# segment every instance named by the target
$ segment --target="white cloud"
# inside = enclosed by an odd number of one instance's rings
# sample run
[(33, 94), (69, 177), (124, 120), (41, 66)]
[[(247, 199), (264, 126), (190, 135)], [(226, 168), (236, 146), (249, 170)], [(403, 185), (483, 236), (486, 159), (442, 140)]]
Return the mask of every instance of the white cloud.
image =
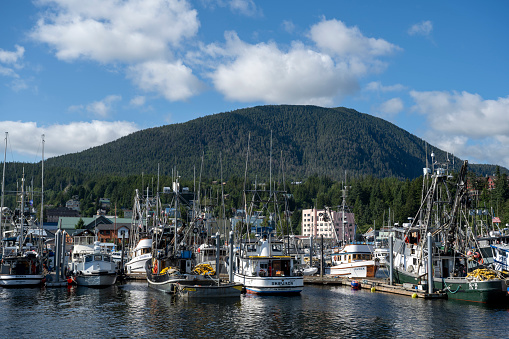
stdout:
[(24, 47), (17, 45), (15, 45), (16, 51), (14, 52), (4, 50), (0, 48), (0, 62), (7, 64), (16, 64), (23, 56), (25, 51)]
[(151, 61), (132, 66), (129, 71), (129, 76), (143, 90), (161, 93), (169, 101), (185, 100), (194, 95), (198, 94), (203, 88), (203, 84), (192, 74), (192, 70), (186, 66), (180, 61), (173, 63), (162, 61)]
[(370, 91), (379, 92), (394, 92), (401, 91), (406, 89), (406, 87), (400, 84), (391, 85), (389, 86), (383, 86), (381, 82), (377, 81), (378, 82), (371, 82), (366, 85), (365, 89)]
[(6, 121), (0, 121), (0, 130), (4, 131), (8, 131), (9, 148), (18, 153), (28, 156), (40, 156), (41, 148), (41, 135), (45, 134), (45, 158), (82, 151), (89, 148), (101, 145), (137, 131), (140, 128), (135, 124), (131, 122), (120, 121), (110, 122), (94, 120), (90, 122), (75, 122), (65, 125), (38, 126), (36, 122)]
[(429, 36), (431, 33), (433, 29), (433, 25), (431, 21), (423, 21), (423, 22), (416, 24), (413, 25), (409, 28), (408, 33), (410, 35), (418, 35)]
[(506, 143), (509, 132), (509, 97), (501, 98), (494, 100), (485, 100), (479, 95), (466, 92), (441, 92), (437, 91), (427, 92), (410, 91), (410, 95), (415, 101), (414, 110), (426, 116), (429, 130), (427, 136), (428, 140), (440, 147), (466, 159), (474, 159), (479, 162), (490, 163), (503, 163), (504, 166), (509, 167), (509, 148)]
[(0, 75), (1, 75), (14, 78), (18, 78), (19, 76), (13, 69), (5, 67), (0, 66)]
[(401, 49), (401, 48), (382, 39), (378, 39), (365, 37), (357, 27), (348, 27), (342, 22), (338, 20), (328, 20), (322, 19), (322, 21), (312, 26), (310, 32), (309, 36), (316, 44), (320, 49), (341, 57), (347, 56), (362, 60), (390, 54)]
[(334, 96), (341, 94), (338, 92), (351, 92), (357, 88), (357, 84), (346, 64), (336, 64), (330, 56), (313, 51), (300, 44), (296, 44), (287, 52), (280, 51), (274, 43), (251, 45), (242, 42), (233, 32), (227, 36), (227, 45), (226, 49), (234, 59), (232, 63), (219, 65), (215, 71), (211, 73), (211, 77), (217, 90), (224, 94), (228, 100), (251, 101), (261, 100), (268, 103), (286, 103), (330, 105)]
[(95, 115), (103, 118), (107, 117), (110, 113), (112, 109), (112, 105), (116, 102), (121, 100), (122, 98), (121, 96), (117, 95), (109, 95), (102, 100), (93, 102), (87, 105), (86, 108), (87, 110)]
[(15, 67), (17, 69), (23, 68), (20, 62), (24, 55), (25, 50), (23, 46), (15, 45), (16, 51), (7, 51), (0, 48), (0, 62), (9, 67), (7, 67), (0, 65), (0, 76), (10, 77), (14, 79), (7, 86), (16, 91), (22, 90), (28, 88), (26, 81), (20, 78), (20, 75), (15, 71)]
[(248, 16), (262, 16), (262, 11), (258, 8), (253, 0), (200, 0), (202, 5), (207, 8), (213, 9), (217, 6), (224, 8), (229, 8), (232, 12)]
[(248, 16), (254, 16), (259, 15), (262, 13), (261, 12), (257, 7), (253, 0), (230, 0), (229, 2), (228, 0), (228, 5), (233, 12), (238, 12), (241, 14)]
[(110, 0), (90, 0), (86, 1), (74, 0), (39, 0), (39, 4), (48, 6), (31, 34), (32, 38), (50, 45), (55, 49), (57, 58), (68, 61), (83, 58), (103, 62), (110, 62), (115, 61), (128, 62), (144, 60), (164, 56), (170, 52), (169, 45), (178, 46), (183, 40), (194, 36), (199, 28), (199, 23), (196, 10), (191, 9), (186, 0), (128, 0), (124, 1)]
[(381, 112), (387, 115), (391, 116), (395, 115), (399, 113), (403, 110), (404, 106), (403, 101), (399, 98), (393, 98), (389, 100), (388, 100), (381, 104), (379, 108)]
[[(219, 65), (209, 74), (217, 90), (230, 100), (247, 101), (262, 101), (268, 103), (311, 104), (328, 106), (333, 104), (335, 100), (359, 90), (358, 79), (372, 72), (377, 72), (384, 67), (375, 57), (392, 52), (400, 48), (382, 40), (365, 38), (357, 28), (350, 29), (337, 20), (323, 21), (312, 27), (310, 36), (317, 44), (318, 50), (313, 46), (306, 46), (300, 41), (293, 42), (289, 50), (282, 50), (273, 42), (251, 45), (240, 40), (235, 32), (227, 32), (225, 36), (226, 42), (224, 47), (214, 44), (204, 47), (203, 51), (211, 56), (220, 58)], [(340, 30), (346, 31), (348, 42), (334, 43), (333, 37)]]
[(509, 96), (495, 100), (485, 100), (479, 95), (466, 92), (441, 92), (437, 91), (427, 92), (423, 92), (411, 91), (410, 93), (416, 104), (413, 108), (419, 112), (426, 115), (431, 127), (434, 129), (449, 133), (462, 134), (478, 138), (490, 137), (498, 135), (509, 135), (509, 100)]
[(295, 29), (295, 26), (293, 22), (288, 20), (284, 20), (282, 24), (282, 28), (288, 33), (293, 33)]
[[(184, 47), (183, 42), (195, 36), (200, 25), (196, 12), (186, 0), (90, 0), (85, 2), (77, 0), (41, 0), (37, 3), (47, 7), (30, 36), (36, 40), (46, 43), (55, 49), (56, 58), (70, 62), (79, 59), (87, 59), (103, 63), (121, 63), (120, 69), (126, 69), (128, 77), (144, 90), (159, 93), (171, 101), (186, 99), (200, 92), (201, 83), (181, 61), (175, 59), (175, 55), (179, 54)], [(88, 110), (102, 116), (108, 113), (109, 109), (108, 103), (102, 101), (87, 105)]]
[(144, 105), (146, 101), (146, 97), (144, 96), (136, 96), (130, 100), (130, 105), (135, 106), (142, 106)]

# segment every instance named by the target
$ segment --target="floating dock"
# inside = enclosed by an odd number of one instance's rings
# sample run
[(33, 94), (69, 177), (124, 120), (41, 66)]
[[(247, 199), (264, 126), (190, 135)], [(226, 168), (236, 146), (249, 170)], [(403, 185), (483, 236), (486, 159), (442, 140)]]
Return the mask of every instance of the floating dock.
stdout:
[(330, 276), (304, 276), (304, 284), (315, 285), (338, 285), (351, 286), (351, 282), (355, 280), (359, 281), (362, 289), (369, 289), (372, 291), (389, 293), (410, 296), (415, 298), (434, 299), (446, 299), (448, 294), (441, 292), (437, 292), (430, 294), (427, 291), (420, 289), (418, 285), (406, 284), (396, 284), (390, 285), (385, 278), (364, 278), (352, 279)]

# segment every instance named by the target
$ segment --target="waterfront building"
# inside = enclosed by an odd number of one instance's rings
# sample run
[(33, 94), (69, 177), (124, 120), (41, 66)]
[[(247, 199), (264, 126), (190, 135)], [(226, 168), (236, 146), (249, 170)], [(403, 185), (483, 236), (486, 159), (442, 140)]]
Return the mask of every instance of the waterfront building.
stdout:
[(323, 235), (324, 238), (335, 239), (342, 242), (348, 242), (355, 239), (356, 228), (354, 215), (352, 212), (334, 211), (330, 211), (330, 215), (324, 210), (319, 210), (314, 208), (312, 209), (304, 209), (302, 212), (302, 218), (301, 222), (302, 236), (310, 236), (319, 237)]

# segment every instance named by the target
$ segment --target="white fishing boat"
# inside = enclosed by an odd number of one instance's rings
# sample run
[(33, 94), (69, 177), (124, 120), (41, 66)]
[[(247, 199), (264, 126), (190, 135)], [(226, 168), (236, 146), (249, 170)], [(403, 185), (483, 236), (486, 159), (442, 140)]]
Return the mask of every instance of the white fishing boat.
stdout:
[(332, 263), (331, 267), (325, 272), (331, 275), (352, 278), (359, 278), (374, 277), (379, 267), (379, 262), (373, 257), (373, 246), (366, 244), (346, 244), (341, 250), (337, 249), (333, 252), (331, 257)]
[(129, 246), (127, 262), (124, 265), (124, 271), (129, 277), (146, 279), (145, 265), (152, 260), (152, 235), (151, 233), (155, 226), (155, 221), (160, 221), (159, 214), (160, 201), (158, 195), (155, 199), (149, 197), (149, 193), (147, 189), (146, 197), (141, 196), (139, 190), (135, 189), (135, 194), (133, 210), (131, 231), (129, 235)]
[(283, 255), (283, 242), (270, 242), (266, 236), (256, 242), (243, 242), (238, 250), (235, 254), (233, 265), (233, 274), (234, 282), (244, 285), (246, 292), (256, 294), (299, 294), (302, 290), (304, 286), (304, 282), (303, 275), (299, 274), (294, 268), (294, 262), (291, 256)]
[(82, 255), (73, 264), (73, 278), (77, 285), (93, 287), (105, 287), (115, 284), (117, 277), (116, 264), (112, 259), (110, 254), (101, 252), (101, 247), (99, 242), (95, 242), (93, 253), (82, 252)]
[(125, 265), (125, 269), (128, 274), (146, 275), (145, 264), (152, 259), (152, 239), (144, 238), (138, 242), (137, 246), (133, 249), (131, 254), (131, 258)]

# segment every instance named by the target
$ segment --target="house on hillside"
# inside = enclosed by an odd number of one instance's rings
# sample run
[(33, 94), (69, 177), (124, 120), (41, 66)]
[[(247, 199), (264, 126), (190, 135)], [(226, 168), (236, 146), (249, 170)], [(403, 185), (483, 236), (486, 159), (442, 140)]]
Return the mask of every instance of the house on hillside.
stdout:
[(79, 212), (80, 212), (80, 206), (79, 197), (77, 196), (73, 196), (72, 199), (68, 200), (66, 203), (66, 207), (70, 209), (75, 210)]
[[(123, 235), (128, 243), (130, 228), (131, 230), (131, 218), (117, 218), (113, 216), (102, 216), (98, 216), (83, 218), (72, 218), (60, 217), (58, 224), (58, 228), (66, 231), (70, 236), (74, 236), (78, 231), (89, 230), (96, 234), (98, 241), (119, 243)], [(84, 224), (79, 230), (75, 228), (79, 223), (79, 219), (82, 219)]]

